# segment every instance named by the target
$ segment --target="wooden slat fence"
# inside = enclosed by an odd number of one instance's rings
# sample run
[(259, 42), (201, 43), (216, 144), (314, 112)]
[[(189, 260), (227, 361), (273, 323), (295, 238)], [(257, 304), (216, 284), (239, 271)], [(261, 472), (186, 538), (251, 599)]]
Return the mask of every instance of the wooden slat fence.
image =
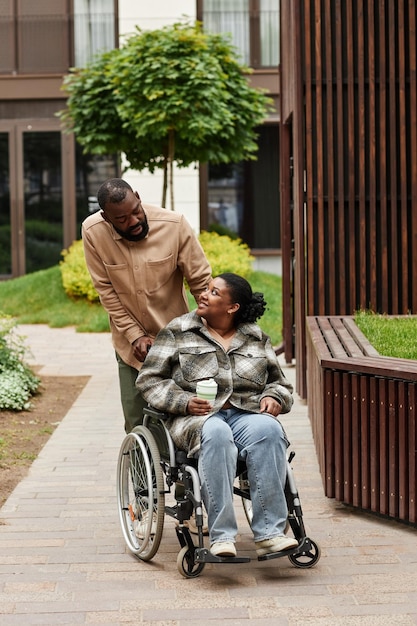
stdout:
[(414, 0), (359, 0), (355, 2), (328, 0), (302, 1), (301, 16), (305, 41), (303, 46), (305, 139), (306, 212), (307, 308), (310, 315), (352, 314), (358, 308), (368, 308), (387, 313), (417, 312), (417, 292), (413, 287), (412, 274), (416, 267), (414, 240), (417, 236), (417, 156), (416, 9)]
[[(295, 350), (297, 369), (298, 392), (305, 398), (305, 315), (352, 315), (357, 309), (371, 309), (379, 313), (396, 314), (417, 313), (417, 82), (416, 0), (281, 0), (281, 123), (291, 127), (293, 165), (292, 200), (284, 196), (281, 207), (284, 220), (293, 219), (295, 261), (294, 288), (283, 293), (284, 309), (294, 294)], [(286, 193), (290, 185), (285, 178), (281, 183)]]
[(350, 317), (308, 316), (307, 321), (307, 354), (309, 411), (320, 468), (326, 495), (342, 502), (417, 525), (417, 422), (415, 414), (417, 407), (417, 361), (380, 356), (365, 338)]

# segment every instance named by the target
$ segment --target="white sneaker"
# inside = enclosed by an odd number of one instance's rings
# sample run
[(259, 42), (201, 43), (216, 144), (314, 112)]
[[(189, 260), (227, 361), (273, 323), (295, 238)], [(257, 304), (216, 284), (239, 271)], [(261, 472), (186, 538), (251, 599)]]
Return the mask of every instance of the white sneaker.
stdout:
[[(135, 527), (135, 535), (140, 539), (144, 539), (148, 528), (149, 520), (149, 510), (146, 510), (143, 514), (141, 519), (137, 523)], [(152, 517), (152, 521), (150, 535), (155, 535), (156, 531), (157, 520), (156, 513), (153, 513)]]
[(231, 542), (216, 542), (212, 544), (210, 548), (210, 552), (215, 556), (224, 557), (235, 557), (237, 553), (236, 551), (235, 544)]
[(256, 550), (258, 556), (263, 556), (267, 554), (279, 552), (289, 550), (298, 546), (298, 541), (294, 538), (283, 536), (277, 536), (273, 538), (255, 542)]

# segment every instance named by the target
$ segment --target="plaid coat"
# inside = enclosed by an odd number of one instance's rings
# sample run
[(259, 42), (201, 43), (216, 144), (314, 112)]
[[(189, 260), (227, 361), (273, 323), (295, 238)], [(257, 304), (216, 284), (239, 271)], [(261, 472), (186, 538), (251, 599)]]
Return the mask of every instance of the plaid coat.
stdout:
[[(191, 312), (174, 319), (159, 333), (137, 377), (136, 385), (147, 402), (154, 408), (170, 414), (166, 424), (175, 444), (192, 456), (199, 450), (202, 425), (209, 416), (218, 411), (228, 401), (235, 407), (259, 414), (261, 399), (266, 396), (275, 398), (281, 405), (283, 413), (289, 412), (293, 403), (292, 386), (284, 376), (269, 338), (256, 323), (240, 324), (227, 352), (209, 333), (197, 312)], [(197, 382), (209, 378), (215, 379), (218, 385), (218, 393), (211, 413), (205, 416), (188, 415), (186, 411), (188, 400), (195, 395)]]

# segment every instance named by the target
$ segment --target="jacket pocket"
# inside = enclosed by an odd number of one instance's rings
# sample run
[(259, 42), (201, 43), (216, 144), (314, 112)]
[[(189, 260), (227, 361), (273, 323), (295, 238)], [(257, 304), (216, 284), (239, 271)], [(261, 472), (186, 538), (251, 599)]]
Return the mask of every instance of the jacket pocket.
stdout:
[(253, 388), (253, 383), (263, 386), (266, 384), (268, 375), (267, 368), (268, 361), (264, 354), (261, 355), (257, 352), (244, 354), (235, 351), (233, 355), (234, 356), (235, 372), (236, 376), (252, 383), (248, 388)]
[(124, 263), (124, 264), (111, 265), (104, 263), (109, 279), (115, 291), (119, 294), (123, 294), (130, 293), (130, 287), (129, 272), (128, 265)]
[(184, 347), (180, 349), (179, 360), (181, 370), (184, 380), (191, 382), (216, 377), (218, 373), (218, 364), (216, 352), (216, 348), (211, 346), (205, 347)]
[(147, 285), (147, 292), (150, 294), (154, 293), (166, 283), (167, 283), (174, 272), (176, 268), (176, 264), (174, 260), (174, 255), (170, 253), (170, 255), (161, 259), (151, 260), (146, 261), (146, 266), (145, 273)]

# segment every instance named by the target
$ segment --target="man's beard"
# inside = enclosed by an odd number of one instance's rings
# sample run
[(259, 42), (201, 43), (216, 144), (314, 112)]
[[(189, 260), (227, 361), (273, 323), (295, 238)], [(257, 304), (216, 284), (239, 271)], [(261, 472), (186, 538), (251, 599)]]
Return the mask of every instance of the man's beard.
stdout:
[(118, 234), (122, 237), (127, 240), (136, 242), (144, 239), (147, 235), (149, 231), (149, 225), (147, 220), (145, 216), (145, 218), (141, 223), (140, 221), (140, 226), (142, 226), (142, 231), (137, 235), (132, 234), (130, 230), (136, 230), (137, 226), (132, 229), (125, 231), (119, 229), (113, 225), (114, 228)]

